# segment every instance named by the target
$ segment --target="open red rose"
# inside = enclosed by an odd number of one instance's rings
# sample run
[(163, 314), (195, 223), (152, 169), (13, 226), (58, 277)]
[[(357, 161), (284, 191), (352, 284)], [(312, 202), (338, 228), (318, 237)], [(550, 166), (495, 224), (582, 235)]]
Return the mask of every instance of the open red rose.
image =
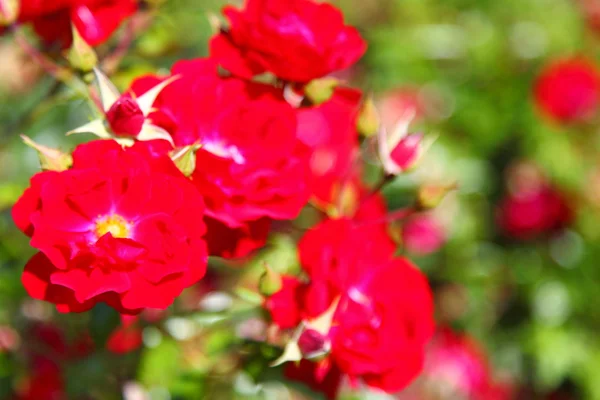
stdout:
[[(344, 289), (332, 293), (331, 286), (318, 279), (304, 283), (285, 276), (283, 289), (268, 299), (266, 305), (275, 323), (282, 328), (296, 327), (301, 321), (314, 319), (330, 307), (333, 301), (339, 301), (333, 316), (330, 330), (322, 340), (330, 344), (323, 347), (324, 351), (328, 348), (332, 366), (354, 380), (360, 379), (370, 386), (392, 393), (403, 389), (418, 376), (424, 364), (425, 347), (434, 333), (433, 306), (432, 295), (425, 276), (405, 259), (398, 258), (379, 264), (363, 264), (362, 274), (354, 276)], [(315, 377), (306, 377), (313, 382)]]
[[(327, 220), (308, 232), (299, 245), (300, 262), (308, 278), (304, 282), (292, 277), (284, 276), (282, 289), (265, 301), (265, 306), (270, 312), (274, 323), (281, 328), (293, 328), (305, 320), (308, 324), (298, 342), (302, 354), (306, 357), (323, 352), (331, 368), (335, 368), (354, 380), (360, 379), (370, 386), (389, 392), (395, 392), (407, 386), (420, 372), (424, 363), (425, 347), (434, 331), (432, 294), (424, 275), (404, 258), (393, 258), (395, 246), (378, 224), (369, 225), (355, 215), (355, 219)], [(310, 323), (330, 310), (335, 305), (330, 326), (320, 331), (311, 328)], [(361, 218), (368, 218), (378, 207), (372, 205), (362, 213)], [(320, 369), (319, 375), (328, 372)]]
[(337, 88), (330, 100), (318, 106), (298, 109), (298, 134), (301, 140), (310, 150), (310, 166), (314, 199), (325, 206), (334, 203), (337, 196), (345, 183), (355, 179), (361, 171), (356, 167), (359, 150), (358, 134), (356, 128), (356, 120), (360, 107), (362, 93), (357, 90), (346, 88)]
[(432, 337), (434, 329), (432, 295), (425, 276), (405, 259), (398, 258), (381, 267), (370, 269), (348, 289), (343, 293), (334, 316), (330, 333), (331, 343), (331, 355), (338, 367), (352, 378), (360, 378), (370, 386), (389, 392), (395, 392), (402, 389), (418, 376), (423, 366), (425, 346)]
[(55, 1), (33, 0), (21, 0), (18, 21), (22, 23), (32, 23), (34, 29), (44, 42), (49, 45), (57, 44), (64, 48), (70, 46), (72, 39), (72, 25), (74, 25), (84, 40), (89, 44), (93, 46), (99, 45), (108, 39), (124, 20), (136, 12), (139, 3), (135, 0), (63, 0)]
[(546, 66), (540, 74), (535, 85), (535, 99), (538, 107), (548, 116), (553, 119), (564, 123), (582, 121), (590, 118), (596, 113), (600, 102), (600, 74), (597, 67), (590, 61), (584, 58), (574, 58), (570, 59), (560, 59)]
[(328, 282), (334, 292), (332, 296), (348, 287), (358, 276), (362, 275), (367, 264), (376, 265), (386, 262), (392, 258), (396, 248), (394, 243), (377, 224), (363, 224), (347, 219), (327, 220), (307, 232), (299, 244), (299, 254), (302, 266), (312, 280)]
[(248, 78), (269, 71), (284, 80), (296, 82), (307, 82), (351, 66), (364, 54), (367, 46), (355, 28), (345, 25), (342, 14), (330, 4), (320, 3), (310, 0), (248, 0), (243, 11), (228, 6), (223, 11), (230, 22), (230, 28), (213, 38), (210, 45), (212, 57), (216, 58), (223, 67), (238, 76)]
[(156, 154), (155, 148), (163, 143), (141, 142), (130, 148), (124, 149), (114, 141), (95, 141), (79, 146), (73, 153), (73, 167), (67, 171), (39, 174), (32, 179), (32, 184), (13, 208), (13, 217), (18, 227), (31, 236), (31, 245), (41, 251), (27, 263), (22, 280), (31, 297), (55, 303), (60, 312), (86, 311), (99, 301), (105, 302), (124, 314), (134, 314), (147, 307), (167, 308), (182, 290), (196, 282), (204, 275), (206, 267), (206, 246), (204, 240), (203, 201), (198, 191), (179, 171), (167, 156)]
[[(310, 194), (307, 150), (297, 136), (296, 111), (284, 100), (282, 91), (267, 85), (248, 82), (234, 78), (222, 78), (218, 76), (216, 63), (211, 60), (199, 59), (180, 62), (174, 66), (172, 72), (178, 79), (165, 88), (158, 97), (154, 105), (157, 112), (150, 115), (152, 123), (170, 132), (177, 147), (196, 143), (202, 146), (196, 154), (196, 168), (191, 179), (202, 193), (206, 203), (206, 214), (216, 222), (232, 230), (229, 235), (245, 243), (243, 251), (222, 248), (222, 233), (218, 237), (208, 238), (209, 243), (223, 255), (240, 255), (263, 243), (266, 233), (261, 219), (286, 220), (295, 218), (308, 200)], [(136, 81), (131, 89), (139, 95), (158, 82), (159, 78), (147, 77)]]

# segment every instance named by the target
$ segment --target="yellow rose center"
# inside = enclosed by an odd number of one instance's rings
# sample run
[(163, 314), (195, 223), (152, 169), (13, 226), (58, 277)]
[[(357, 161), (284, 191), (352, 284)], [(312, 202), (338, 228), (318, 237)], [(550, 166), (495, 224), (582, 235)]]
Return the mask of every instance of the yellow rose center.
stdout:
[(130, 233), (130, 224), (122, 217), (118, 215), (114, 214), (99, 218), (96, 223), (95, 233), (98, 238), (103, 236), (108, 233), (111, 233), (112, 236), (116, 238), (128, 238)]

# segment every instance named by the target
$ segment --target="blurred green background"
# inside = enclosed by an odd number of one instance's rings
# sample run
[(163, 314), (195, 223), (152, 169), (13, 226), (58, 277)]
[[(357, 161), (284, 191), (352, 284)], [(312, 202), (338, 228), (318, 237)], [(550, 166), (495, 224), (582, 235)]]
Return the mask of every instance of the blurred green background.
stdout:
[[(543, 398), (561, 388), (572, 399), (600, 399), (600, 266), (600, 206), (590, 194), (600, 183), (593, 179), (600, 152), (600, 137), (597, 123), (564, 127), (545, 120), (533, 106), (532, 85), (542, 66), (556, 57), (583, 54), (595, 61), (600, 50), (599, 33), (589, 26), (582, 3), (569, 0), (342, 0), (334, 2), (343, 9), (349, 23), (356, 25), (369, 43), (368, 53), (356, 68), (341, 75), (383, 103), (391, 93), (407, 93), (427, 101), (424, 114), (415, 129), (440, 135), (418, 172), (395, 181), (385, 192), (391, 206), (401, 205), (408, 193), (426, 181), (457, 181), (461, 187), (437, 210), (449, 238), (443, 249), (431, 255), (413, 257), (418, 265), (428, 274), (437, 293), (439, 319), (476, 337), (486, 348), (495, 372), (511, 381), (525, 399)], [(108, 324), (102, 315), (55, 316), (49, 307), (29, 301), (20, 283), (21, 269), (33, 251), (11, 221), (10, 208), (39, 167), (35, 153), (23, 145), (18, 135), (23, 133), (46, 145), (70, 148), (75, 144), (62, 134), (86, 121), (90, 114), (84, 97), (40, 72), (7, 35), (0, 43), (0, 325), (20, 332), (20, 351), (0, 351), (0, 398), (7, 398), (28, 371), (24, 347), (36, 340), (26, 333), (32, 321), (52, 319), (75, 333), (78, 326), (96, 323), (98, 336)], [(251, 378), (274, 379), (254, 372), (264, 368), (247, 363), (248, 374), (233, 376), (218, 369), (236, 361), (229, 353), (236, 339), (229, 326), (225, 327), (196, 315), (192, 320), (207, 332), (201, 339), (178, 344), (166, 328), (145, 328), (143, 350), (123, 357), (99, 351), (86, 360), (70, 363), (67, 369), (69, 398), (120, 399), (122, 383), (140, 381), (152, 399), (185, 398), (268, 398), (278, 391), (276, 383), (257, 390)], [(113, 78), (123, 88), (138, 74), (166, 70), (178, 59), (205, 56), (211, 29), (206, 13), (217, 13), (225, 1), (167, 0), (159, 13), (141, 21), (149, 27), (135, 42)], [(505, 191), (507, 167), (519, 160), (528, 160), (538, 165), (551, 182), (572, 196), (578, 212), (574, 224), (558, 234), (527, 242), (506, 239), (495, 224), (495, 207)], [(281, 237), (262, 255), (277, 264), (289, 263), (294, 247)], [(110, 52), (111, 44), (98, 51), (100, 55)], [(219, 359), (220, 365), (211, 364), (210, 358)]]

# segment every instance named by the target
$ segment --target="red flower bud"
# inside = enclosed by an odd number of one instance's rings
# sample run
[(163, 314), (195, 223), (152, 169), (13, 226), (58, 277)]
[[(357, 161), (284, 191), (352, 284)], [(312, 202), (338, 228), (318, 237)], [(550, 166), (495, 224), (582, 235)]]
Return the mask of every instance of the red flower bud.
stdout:
[(394, 129), (388, 134), (387, 129), (381, 129), (378, 138), (379, 155), (385, 171), (387, 174), (396, 175), (401, 173), (414, 167), (428, 148), (434, 141), (430, 139), (426, 139), (422, 133), (408, 134), (408, 128), (414, 117), (414, 109), (404, 113)]
[(329, 350), (329, 344), (326, 337), (319, 332), (315, 330), (311, 329), (305, 329), (302, 333), (298, 341), (298, 345), (301, 351), (304, 358), (311, 358), (316, 357), (325, 353)]
[(124, 96), (116, 101), (107, 112), (106, 117), (110, 127), (114, 134), (125, 136), (137, 136), (141, 131), (145, 120), (145, 116), (136, 101), (130, 97)]
[(421, 151), (424, 134), (416, 133), (418, 134), (411, 134), (406, 136), (398, 142), (394, 149), (391, 152), (390, 156), (392, 161), (402, 170), (407, 170), (414, 166), (417, 161), (418, 161)]

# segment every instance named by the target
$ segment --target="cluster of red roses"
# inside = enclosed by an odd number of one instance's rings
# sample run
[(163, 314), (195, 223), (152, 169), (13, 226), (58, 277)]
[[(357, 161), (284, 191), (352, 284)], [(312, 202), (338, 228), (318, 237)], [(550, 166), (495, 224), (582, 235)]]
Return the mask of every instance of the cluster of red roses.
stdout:
[[(136, 315), (146, 308), (166, 309), (183, 290), (204, 277), (208, 256), (241, 257), (264, 244), (273, 220), (292, 221), (311, 199), (331, 216), (305, 234), (298, 251), (305, 274), (302, 278), (284, 276), (265, 303), (276, 325), (295, 332), (281, 360), (319, 359), (317, 364), (299, 364), (314, 371), (315, 384), (344, 375), (389, 392), (399, 391), (417, 376), (424, 362), (424, 348), (434, 331), (432, 298), (426, 278), (408, 260), (394, 255), (396, 246), (387, 233), (385, 205), (382, 196), (361, 186), (357, 121), (362, 99), (361, 92), (337, 82), (326, 86), (326, 95), (317, 100), (306, 89), (311, 82), (353, 65), (367, 49), (357, 30), (344, 24), (342, 14), (332, 6), (307, 0), (249, 0), (243, 10), (225, 8), (229, 24), (211, 40), (211, 58), (177, 62), (168, 77), (146, 76), (135, 81), (128, 93), (121, 95), (98, 73), (105, 121), (94, 121), (76, 132), (89, 131), (106, 138), (78, 146), (71, 155), (55, 153), (53, 166), (33, 177), (31, 185), (13, 208), (14, 221), (40, 252), (26, 265), (22, 280), (30, 296), (54, 303), (61, 312), (82, 312), (103, 301), (123, 314)], [(118, 2), (70, 2), (33, 18), (23, 6), (19, 19), (32, 22), (40, 34), (47, 39), (40, 24), (55, 15), (69, 17), (85, 39), (93, 44), (105, 37), (119, 21), (103, 24), (103, 12)], [(378, 138), (385, 173), (398, 174), (412, 165), (423, 149), (421, 135), (406, 135), (409, 116), (394, 134)], [(252, 79), (265, 72), (276, 78), (262, 84)], [(101, 26), (95, 29), (81, 15), (88, 15)], [(123, 16), (136, 8), (132, 1), (129, 5)]]

